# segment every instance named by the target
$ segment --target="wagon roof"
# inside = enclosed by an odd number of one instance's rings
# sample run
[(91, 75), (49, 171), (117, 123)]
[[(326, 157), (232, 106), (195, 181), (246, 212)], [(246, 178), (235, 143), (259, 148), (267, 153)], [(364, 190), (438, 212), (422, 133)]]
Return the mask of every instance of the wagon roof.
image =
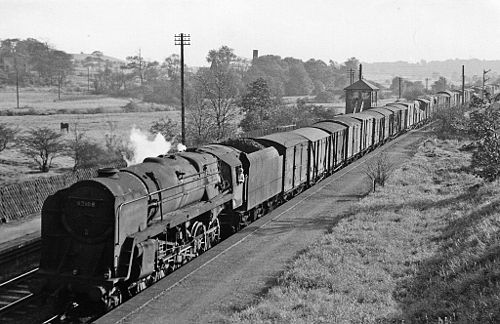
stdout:
[(387, 117), (393, 114), (393, 111), (385, 108), (384, 107), (380, 107), (378, 108), (373, 108), (365, 111), (365, 112), (369, 112), (374, 111), (372, 112), (377, 112)]
[(294, 133), (298, 134), (301, 136), (306, 138), (311, 141), (316, 141), (329, 137), (330, 135), (329, 133), (323, 130), (317, 128), (311, 127), (303, 127), (305, 128), (300, 128), (293, 131), (291, 132)]
[[(367, 109), (369, 110), (365, 110), (359, 113), (360, 114), (364, 115), (368, 115), (376, 119), (381, 119), (385, 116), (383, 114), (377, 111), (375, 111), (372, 109)], [(389, 115), (389, 112), (387, 112), (387, 115)]]
[(342, 123), (349, 126), (349, 127), (353, 127), (361, 124), (361, 121), (358, 120), (352, 117), (350, 117), (346, 115), (341, 115), (343, 116), (337, 116), (333, 117), (330, 121)]
[(397, 111), (401, 111), (406, 110), (406, 107), (399, 106), (395, 105), (387, 105), (383, 107), (386, 109), (394, 112)]
[(356, 113), (350, 114), (348, 115), (350, 116), (357, 119), (367, 120), (371, 120), (375, 118), (371, 115), (367, 114), (362, 114), (362, 112), (358, 113)]
[(262, 140), (272, 142), (280, 145), (286, 147), (291, 147), (301, 143), (305, 143), (309, 142), (303, 137), (297, 134), (295, 134), (291, 132), (284, 132), (280, 133), (277, 133), (268, 135), (261, 137), (256, 138), (257, 141)]
[(408, 106), (412, 105), (413, 103), (405, 101), (397, 101), (393, 103), (389, 103), (388, 105), (403, 105), (407, 107)]
[(335, 133), (341, 131), (343, 131), (348, 128), (347, 127), (343, 125), (338, 124), (330, 121), (322, 121), (312, 125), (312, 127), (318, 128), (326, 131), (330, 133)]
[(450, 91), (446, 90), (444, 91), (440, 91), (435, 94), (437, 95), (439, 95), (450, 96), (451, 98), (452, 94)]
[(406, 110), (408, 107), (409, 106), (405, 104), (400, 102), (396, 102), (394, 103), (390, 103), (385, 106), (400, 108), (401, 109), (402, 109)]
[(430, 103), (430, 100), (429, 99), (419, 98), (415, 100), (428, 104)]

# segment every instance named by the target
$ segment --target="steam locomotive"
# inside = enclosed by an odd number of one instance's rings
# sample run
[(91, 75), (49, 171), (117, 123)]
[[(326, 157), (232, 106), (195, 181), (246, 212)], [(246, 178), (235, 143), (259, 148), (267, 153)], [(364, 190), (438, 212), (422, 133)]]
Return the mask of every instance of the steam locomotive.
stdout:
[(42, 248), (39, 274), (44, 280), (44, 291), (57, 296), (62, 300), (91, 305), (103, 311), (113, 308), (219, 242), (224, 229), (235, 231), (334, 172), (351, 161), (404, 132), (427, 122), (435, 110), (457, 104), (460, 99), (453, 93), (443, 93), (410, 102), (397, 102), (357, 113), (337, 116), (306, 127), (250, 139), (236, 140), (228, 144), (212, 144), (182, 152), (146, 158), (143, 163), (122, 169), (101, 169), (97, 177), (79, 182), (47, 198), (42, 209)]

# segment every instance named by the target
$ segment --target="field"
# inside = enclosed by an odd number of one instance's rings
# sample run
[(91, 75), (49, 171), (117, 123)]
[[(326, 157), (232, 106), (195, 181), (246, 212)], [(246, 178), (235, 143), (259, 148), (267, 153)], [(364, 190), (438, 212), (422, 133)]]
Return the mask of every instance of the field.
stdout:
[(70, 110), (85, 110), (99, 108), (109, 112), (116, 111), (122, 111), (121, 107), (127, 104), (129, 100), (125, 98), (112, 98), (104, 96), (93, 95), (82, 93), (70, 93), (64, 92), (61, 96), (61, 100), (58, 100), (57, 88), (47, 89), (20, 88), (20, 109), (16, 109), (16, 94), (14, 86), (0, 90), (0, 111), (9, 109), (17, 111), (26, 111), (30, 109), (38, 113), (51, 113), (61, 109)]
[[(152, 122), (163, 117), (169, 117), (174, 120), (179, 120), (180, 113), (176, 111), (165, 111), (163, 112), (113, 113), (87, 114), (83, 115), (78, 114), (7, 116), (0, 117), (2, 122), (18, 128), (22, 132), (33, 127), (48, 127), (59, 132), (61, 122), (69, 123), (70, 132), (63, 132), (63, 138), (69, 140), (74, 137), (73, 131), (77, 126), (79, 131), (85, 132), (87, 137), (99, 143), (104, 145), (104, 138), (105, 134), (115, 134), (122, 138), (127, 139), (133, 126), (137, 127), (147, 132)], [(53, 168), (50, 172), (43, 174), (36, 171), (32, 162), (25, 157), (16, 149), (8, 149), (0, 153), (0, 183), (4, 184), (16, 182), (29, 178), (41, 176), (48, 176), (68, 171), (72, 167), (73, 163), (72, 159), (67, 157), (56, 157), (53, 162)]]
[(498, 211), (500, 191), (499, 182), (485, 183), (465, 172), (471, 156), (460, 149), (464, 143), (448, 140), (427, 140), (418, 150), (413, 158), (394, 173), (387, 185), (361, 200), (343, 219), (318, 241), (295, 258), (277, 280), (277, 284), (266, 292), (258, 302), (234, 314), (228, 321), (232, 323), (499, 323), (500, 255), (498, 249), (500, 224)]

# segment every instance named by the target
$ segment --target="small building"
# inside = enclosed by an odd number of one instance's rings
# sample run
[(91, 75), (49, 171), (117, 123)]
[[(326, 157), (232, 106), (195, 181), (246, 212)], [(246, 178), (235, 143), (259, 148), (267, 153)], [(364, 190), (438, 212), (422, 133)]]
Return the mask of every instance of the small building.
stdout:
[(377, 107), (378, 95), (379, 88), (375, 86), (369, 82), (361, 78), (360, 79), (344, 89), (345, 93), (346, 101), (346, 114), (352, 113), (356, 113), (372, 108)]

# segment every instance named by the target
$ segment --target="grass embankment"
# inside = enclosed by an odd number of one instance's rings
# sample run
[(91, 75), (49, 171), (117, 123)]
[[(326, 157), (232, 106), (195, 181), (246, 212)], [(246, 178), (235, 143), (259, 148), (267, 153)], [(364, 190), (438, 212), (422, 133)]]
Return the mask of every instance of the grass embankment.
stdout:
[(273, 287), (255, 304), (233, 315), (229, 321), (239, 323), (500, 323), (500, 262), (499, 212), (500, 200), (499, 182), (486, 184), (463, 171), (469, 163), (469, 154), (459, 151), (461, 144), (455, 141), (427, 141), (411, 160), (395, 172), (385, 187), (361, 200), (343, 220), (321, 239), (293, 260), (278, 280), (278, 285)]

